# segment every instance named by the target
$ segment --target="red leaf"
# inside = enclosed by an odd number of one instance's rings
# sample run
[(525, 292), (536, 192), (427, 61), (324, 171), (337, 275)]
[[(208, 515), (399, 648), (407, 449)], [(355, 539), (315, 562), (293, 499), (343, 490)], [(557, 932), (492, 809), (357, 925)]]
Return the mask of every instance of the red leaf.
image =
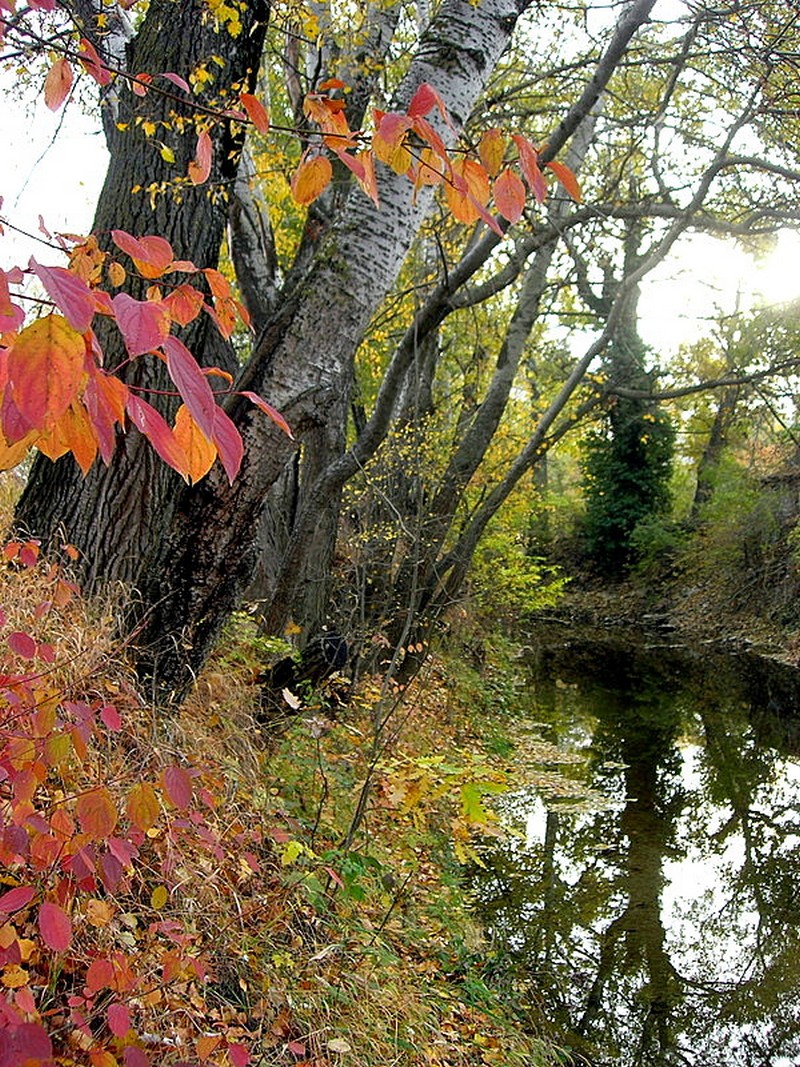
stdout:
[(213, 442), (216, 446), (219, 456), (230, 482), (234, 481), (240, 467), (243, 455), (243, 445), (240, 433), (232, 421), (222, 408), (215, 407)]
[[(62, 416), (77, 396), (84, 373), (86, 345), (83, 338), (61, 315), (51, 314), (33, 322), (19, 333), (8, 355), (8, 375), (12, 387), (14, 404), (23, 418), (32, 427), (42, 430)], [(4, 417), (4, 427), (8, 428)]]
[(104, 989), (113, 987), (115, 973), (113, 965), (108, 959), (97, 959), (92, 962), (87, 970), (85, 984), (87, 994), (91, 996)]
[(111, 72), (102, 62), (92, 43), (85, 38), (80, 38), (79, 59), (84, 69), (96, 82), (102, 86), (109, 84), (111, 80)]
[(84, 394), (83, 400), (97, 436), (101, 455), (105, 463), (109, 463), (114, 449), (116, 424), (124, 422), (126, 401), (128, 394), (127, 386), (118, 379), (95, 368), (90, 375)]
[(266, 134), (269, 130), (270, 123), (268, 114), (265, 108), (257, 98), (251, 94), (247, 93), (241, 93), (239, 99), (248, 117), (259, 133)]
[(189, 164), (188, 175), (194, 185), (203, 184), (210, 176), (213, 151), (211, 139), (209, 133), (204, 130), (198, 136), (195, 157)]
[(17, 631), (8, 635), (7, 642), (12, 651), (23, 658), (29, 660), (35, 658), (37, 647), (36, 641), (30, 635)]
[(57, 905), (45, 900), (41, 906), (39, 914), (39, 929), (43, 940), (48, 947), (56, 952), (64, 952), (69, 948), (72, 937), (72, 926), (70, 917)]
[(440, 95), (427, 83), (422, 83), (415, 92), (408, 109), (408, 113), (409, 117), (423, 116), (427, 115), (436, 105), (443, 106)]
[(46, 78), (44, 89), (44, 99), (47, 107), (53, 111), (58, 110), (64, 102), (68, 95), (73, 81), (73, 74), (69, 62), (64, 58), (59, 58), (52, 65)]
[(38, 264), (32, 256), (28, 265), (36, 274), (42, 283), (48, 295), (63, 313), (72, 328), (82, 334), (89, 330), (95, 311), (95, 298), (84, 280), (66, 269), (58, 267), (46, 267)]
[(127, 1046), (124, 1051), (124, 1067), (151, 1067), (151, 1061), (143, 1051), (135, 1046)]
[(166, 354), (168, 372), (197, 425), (210, 441), (213, 437), (216, 406), (213, 394), (208, 382), (190, 351), (178, 338), (171, 336), (164, 341), (163, 348)]
[(140, 301), (134, 299), (126, 293), (119, 293), (112, 299), (116, 320), (130, 355), (134, 357), (157, 349), (169, 335), (170, 321), (166, 308), (160, 302)]
[(261, 410), (285, 433), (294, 440), (292, 432), (288, 424), (281, 414), (275, 408), (253, 392), (249, 391), (242, 391), (241, 395), (248, 399)]
[(185, 453), (176, 440), (172, 430), (160, 414), (147, 402), (129, 393), (126, 404), (126, 409), (134, 425), (148, 438), (158, 454), (168, 464), (186, 478), (188, 471), (188, 463)]
[(494, 183), (493, 189), (495, 205), (500, 214), (510, 222), (515, 223), (520, 219), (523, 213), (526, 199), (526, 192), (522, 180), (507, 167), (497, 178)]
[(0, 896), (0, 912), (7, 916), (27, 906), (36, 894), (35, 888), (28, 886), (22, 886), (12, 889)]
[(167, 797), (174, 806), (181, 810), (186, 810), (191, 802), (193, 789), (191, 776), (183, 767), (172, 765), (164, 770), (162, 777), (162, 786)]
[(111, 230), (112, 238), (119, 248), (130, 256), (142, 276), (148, 279), (154, 279), (160, 277), (169, 269), (174, 268), (174, 254), (170, 243), (164, 238), (157, 235), (146, 235), (140, 238), (136, 238), (124, 231), (118, 230)]
[(114, 1036), (122, 1038), (131, 1030), (131, 1022), (129, 1010), (125, 1005), (118, 1002), (114, 1002), (109, 1006), (107, 1014), (109, 1028)]

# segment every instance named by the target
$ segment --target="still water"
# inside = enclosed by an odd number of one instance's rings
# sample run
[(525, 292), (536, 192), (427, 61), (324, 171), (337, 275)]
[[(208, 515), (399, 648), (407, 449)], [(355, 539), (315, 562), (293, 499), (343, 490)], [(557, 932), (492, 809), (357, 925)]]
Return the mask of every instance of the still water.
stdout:
[(475, 873), (475, 893), (499, 957), (524, 973), (552, 1038), (571, 1052), (570, 1063), (609, 1067), (800, 1067), (800, 680), (798, 672), (748, 656), (724, 657), (702, 649), (643, 648), (641, 642), (567, 640), (562, 634), (538, 639), (529, 661), (532, 721), (524, 727), (562, 751), (583, 753), (580, 763), (557, 769), (571, 788), (525, 789), (503, 800), (503, 817), (520, 833), (486, 854), (486, 870)]

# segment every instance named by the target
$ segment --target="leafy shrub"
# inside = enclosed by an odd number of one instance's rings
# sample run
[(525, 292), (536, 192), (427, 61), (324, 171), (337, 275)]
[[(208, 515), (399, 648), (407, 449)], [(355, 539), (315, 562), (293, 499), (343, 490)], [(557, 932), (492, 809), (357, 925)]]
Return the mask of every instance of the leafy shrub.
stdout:
[(203, 929), (204, 901), (259, 872), (260, 834), (221, 819), (217, 809), (221, 783), (217, 776), (176, 756), (162, 739), (153, 711), (143, 706), (113, 651), (112, 614), (83, 603), (58, 567), (42, 562), (37, 542), (8, 544), (0, 589), (0, 857), (4, 872), (0, 904), (0, 1063), (47, 1067), (52, 1064), (139, 1067), (185, 1062), (187, 1052), (209, 1063), (245, 1067), (250, 1058), (241, 1026), (215, 1018), (204, 997), (211, 974), (210, 941)]

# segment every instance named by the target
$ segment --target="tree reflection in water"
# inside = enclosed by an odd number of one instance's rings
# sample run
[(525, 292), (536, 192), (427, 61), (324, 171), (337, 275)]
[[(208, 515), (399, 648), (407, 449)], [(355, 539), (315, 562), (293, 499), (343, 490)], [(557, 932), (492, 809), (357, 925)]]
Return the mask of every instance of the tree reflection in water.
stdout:
[(487, 870), (474, 875), (479, 907), (501, 954), (524, 968), (556, 1038), (570, 1048), (574, 1063), (628, 1066), (794, 1067), (800, 1063), (800, 689), (796, 671), (751, 659), (575, 642), (542, 647), (531, 670), (535, 713), (551, 740), (573, 744), (582, 737), (587, 753), (587, 783), (618, 799), (613, 809), (575, 814), (562, 812), (556, 799), (546, 808), (527, 790), (507, 799), (507, 817), (520, 821), (540, 806), (536, 844), (505, 843), (487, 856)]

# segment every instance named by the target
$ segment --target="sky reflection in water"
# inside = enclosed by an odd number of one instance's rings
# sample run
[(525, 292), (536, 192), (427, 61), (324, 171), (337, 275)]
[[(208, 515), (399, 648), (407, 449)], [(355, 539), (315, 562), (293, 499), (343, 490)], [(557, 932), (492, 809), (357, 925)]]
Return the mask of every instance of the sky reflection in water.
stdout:
[(537, 729), (546, 739), (585, 749), (585, 782), (610, 797), (605, 810), (565, 811), (556, 798), (545, 804), (530, 790), (505, 798), (505, 816), (528, 835), (529, 846), (511, 840), (488, 855), (488, 870), (474, 876), (479, 905), (502, 957), (509, 953), (519, 964), (556, 1040), (570, 1048), (575, 1062), (624, 1067), (664, 1066), (787, 1067), (800, 1064), (800, 693), (796, 673), (748, 657), (726, 658), (625, 644), (603, 646), (564, 638), (539, 647), (530, 671)]

